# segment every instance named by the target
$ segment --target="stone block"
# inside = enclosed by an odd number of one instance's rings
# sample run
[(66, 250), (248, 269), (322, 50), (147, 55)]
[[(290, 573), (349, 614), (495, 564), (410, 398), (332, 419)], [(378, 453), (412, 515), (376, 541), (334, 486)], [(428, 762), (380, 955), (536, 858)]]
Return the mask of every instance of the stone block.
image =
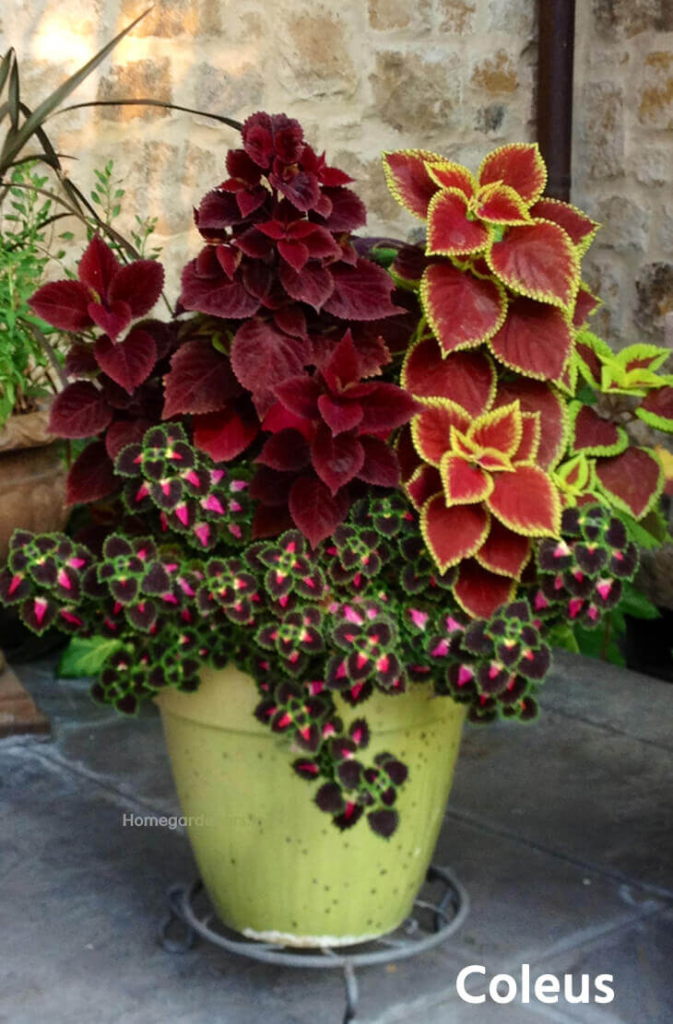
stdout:
[(673, 8), (669, 0), (592, 0), (593, 21), (597, 34), (607, 39), (624, 38), (631, 38), (645, 31), (667, 32), (673, 30)]
[(372, 86), (376, 113), (387, 124), (398, 131), (410, 134), (419, 139), (448, 130), (459, 125), (461, 112), (460, 66), (461, 62), (458, 53), (444, 50), (436, 56), (429, 53), (386, 51), (377, 53), (375, 69), (370, 78)]
[(338, 16), (326, 10), (317, 8), (295, 14), (284, 20), (278, 43), (278, 61), (276, 73), (279, 81), (292, 98), (293, 102), (327, 96), (337, 96), (351, 97), (357, 91), (358, 79), (351, 56), (352, 44), (347, 34), (344, 21)]
[(507, 108), (503, 103), (494, 102), (477, 108), (474, 119), (474, 123), (476, 130), (494, 138), (498, 137), (506, 116)]
[[(163, 38), (172, 38), (181, 36), (210, 35), (220, 32), (222, 28), (221, 12), (227, 5), (220, 0), (158, 0), (147, 17), (134, 30), (134, 36), (143, 37), (151, 36)], [(148, 6), (144, 0), (122, 0), (121, 7), (122, 22), (127, 23), (140, 15)]]
[(369, 22), (372, 28), (378, 31), (396, 30), (409, 28), (412, 23), (413, 7), (405, 0), (369, 0)]
[(537, 19), (537, 9), (538, 5), (530, 0), (490, 0), (487, 9), (487, 31), (503, 32), (517, 37), (522, 43), (533, 38), (535, 34)]
[[(108, 74), (102, 77), (99, 82), (97, 100), (110, 100), (122, 98), (149, 98), (166, 102), (173, 102), (171, 62), (167, 56), (160, 58), (147, 58), (114, 65)], [(169, 111), (155, 107), (154, 106), (116, 106), (97, 108), (98, 117), (104, 120), (122, 122), (134, 119), (151, 120), (169, 115)]]
[(474, 31), (477, 7), (476, 0), (439, 0), (437, 6), (438, 28), (440, 33), (454, 34), (462, 36), (470, 34)]
[(519, 84), (516, 63), (512, 55), (503, 49), (499, 49), (491, 56), (478, 60), (473, 67), (471, 77), (471, 84), (491, 95), (510, 95), (516, 91)]
[(629, 167), (638, 182), (649, 188), (663, 185), (669, 182), (673, 175), (673, 157), (669, 147), (644, 143), (638, 145), (629, 155)]
[(601, 223), (600, 239), (602, 246), (614, 248), (617, 252), (643, 252), (648, 248), (650, 216), (649, 211), (623, 194), (613, 194), (602, 200), (598, 206), (597, 220)]
[(580, 179), (589, 178), (600, 180), (621, 177), (624, 173), (625, 149), (624, 111), (623, 89), (613, 81), (606, 81), (586, 83), (581, 90), (581, 95), (576, 114), (576, 147), (575, 160), (576, 174)]
[(646, 127), (664, 130), (673, 129), (673, 50), (660, 50), (649, 53), (645, 59), (643, 69), (638, 76), (638, 80), (641, 84), (638, 95), (638, 121)]
[[(240, 119), (244, 119), (260, 107), (263, 101), (264, 82), (259, 66), (253, 63), (243, 63), (234, 70), (224, 70), (204, 61), (191, 68), (189, 77), (193, 90), (191, 104), (198, 109)], [(217, 123), (207, 118), (197, 118), (198, 123), (214, 127)], [(227, 139), (234, 145), (234, 137), (230, 132)]]
[(661, 343), (664, 339), (664, 318), (667, 313), (673, 312), (673, 259), (670, 263), (664, 261), (648, 263), (641, 267), (636, 280), (637, 303), (634, 316), (635, 322), (640, 329), (649, 339)]

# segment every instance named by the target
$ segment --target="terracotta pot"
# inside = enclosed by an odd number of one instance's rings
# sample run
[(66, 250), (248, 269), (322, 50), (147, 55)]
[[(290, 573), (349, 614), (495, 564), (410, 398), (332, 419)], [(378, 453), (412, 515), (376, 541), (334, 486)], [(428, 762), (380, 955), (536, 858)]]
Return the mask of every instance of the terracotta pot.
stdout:
[(286, 739), (261, 725), (252, 714), (259, 697), (253, 680), (230, 665), (223, 670), (203, 669), (199, 691), (189, 694), (170, 689), (158, 698), (171, 763), (190, 839), (204, 884), (222, 921), (245, 936), (295, 946), (331, 946), (362, 941), (395, 929), (409, 913), (427, 871), (445, 811), (465, 717), (465, 707), (448, 698), (434, 698), (429, 686), (413, 686), (407, 694), (394, 697), (376, 694), (362, 707), (354, 709), (337, 699), (344, 722), (365, 714), (373, 731), (366, 755), (368, 761), (384, 749), (398, 754), (409, 765), (410, 775), (399, 797), (400, 825), (390, 841), (373, 834), (364, 818), (351, 830), (339, 832), (314, 802), (315, 787), (295, 774), (290, 766), (297, 756)]
[(23, 416), (12, 416), (0, 432), (0, 565), (6, 561), (10, 537), (15, 529), (21, 528), (33, 531), (50, 532), (62, 530), (67, 518), (65, 503), (65, 486), (67, 471), (63, 461), (61, 447), (47, 431), (47, 411), (41, 411)]

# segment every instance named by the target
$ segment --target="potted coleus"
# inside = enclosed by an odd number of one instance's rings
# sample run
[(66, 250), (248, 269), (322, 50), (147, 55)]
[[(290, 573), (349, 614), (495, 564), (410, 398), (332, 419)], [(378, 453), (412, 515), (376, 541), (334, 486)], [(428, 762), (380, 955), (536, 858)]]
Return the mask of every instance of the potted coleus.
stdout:
[(669, 428), (670, 381), (654, 373), (659, 357), (647, 346), (616, 360), (585, 326), (595, 300), (580, 280), (580, 260), (597, 226), (573, 207), (542, 198), (546, 173), (536, 145), (509, 145), (486, 158), (476, 179), (467, 169), (423, 150), (389, 154), (383, 162), (393, 194), (428, 226), (425, 248), (355, 238), (366, 214), (347, 177), (308, 146), (296, 120), (257, 113), (242, 126), (242, 147), (227, 154), (227, 179), (204, 198), (194, 215), (205, 246), (183, 271), (181, 299), (170, 324), (148, 319), (161, 287), (161, 270), (149, 260), (120, 267), (103, 240), (94, 237), (79, 265), (79, 279), (45, 285), (32, 299), (36, 313), (75, 336), (66, 367), (73, 380), (54, 404), (51, 427), (63, 437), (92, 439), (74, 464), (68, 482), (69, 502), (82, 508), (74, 536), (16, 533), (0, 593), (38, 634), (53, 623), (74, 636), (66, 661), (99, 670), (93, 697), (131, 716), (148, 699), (158, 702), (193, 847), (207, 888), (223, 921), (248, 935), (302, 946), (353, 942), (392, 929), (406, 915), (427, 868), (443, 814), (465, 715), (473, 722), (536, 718), (538, 690), (551, 664), (550, 645), (579, 622), (594, 628), (638, 567), (634, 532), (645, 530), (661, 486), (660, 463), (594, 405), (599, 392), (646, 399), (636, 411)]

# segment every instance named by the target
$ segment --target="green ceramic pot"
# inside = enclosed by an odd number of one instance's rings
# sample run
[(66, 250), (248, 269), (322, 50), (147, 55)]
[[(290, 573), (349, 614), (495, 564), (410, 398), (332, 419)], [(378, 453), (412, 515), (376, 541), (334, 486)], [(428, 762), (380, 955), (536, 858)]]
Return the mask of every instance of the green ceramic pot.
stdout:
[(417, 686), (402, 696), (376, 695), (356, 711), (343, 703), (340, 713), (346, 722), (364, 714), (373, 732), (366, 758), (388, 749), (407, 763), (411, 773), (398, 799), (401, 826), (389, 841), (374, 835), (363, 818), (351, 831), (339, 832), (313, 802), (312, 784), (298, 777), (289, 766), (296, 757), (285, 738), (274, 735), (252, 716), (259, 696), (250, 677), (231, 667), (221, 670), (204, 669), (200, 689), (193, 695), (170, 690), (158, 699), (177, 789), (201, 876), (222, 922), (248, 937), (304, 947), (347, 944), (381, 935), (397, 927), (410, 911), (429, 864), (439, 832), (460, 743), (465, 709), (448, 698), (433, 698), (429, 687)]

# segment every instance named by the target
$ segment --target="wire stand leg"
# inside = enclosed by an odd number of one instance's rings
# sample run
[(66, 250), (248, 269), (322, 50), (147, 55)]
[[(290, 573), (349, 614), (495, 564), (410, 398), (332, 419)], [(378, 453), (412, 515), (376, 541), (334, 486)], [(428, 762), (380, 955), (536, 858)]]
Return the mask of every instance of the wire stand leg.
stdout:
[(346, 993), (346, 1008), (343, 1020), (343, 1024), (349, 1024), (355, 1019), (358, 1006), (359, 992), (357, 979), (354, 968), (351, 964), (346, 964), (344, 968), (344, 977)]

